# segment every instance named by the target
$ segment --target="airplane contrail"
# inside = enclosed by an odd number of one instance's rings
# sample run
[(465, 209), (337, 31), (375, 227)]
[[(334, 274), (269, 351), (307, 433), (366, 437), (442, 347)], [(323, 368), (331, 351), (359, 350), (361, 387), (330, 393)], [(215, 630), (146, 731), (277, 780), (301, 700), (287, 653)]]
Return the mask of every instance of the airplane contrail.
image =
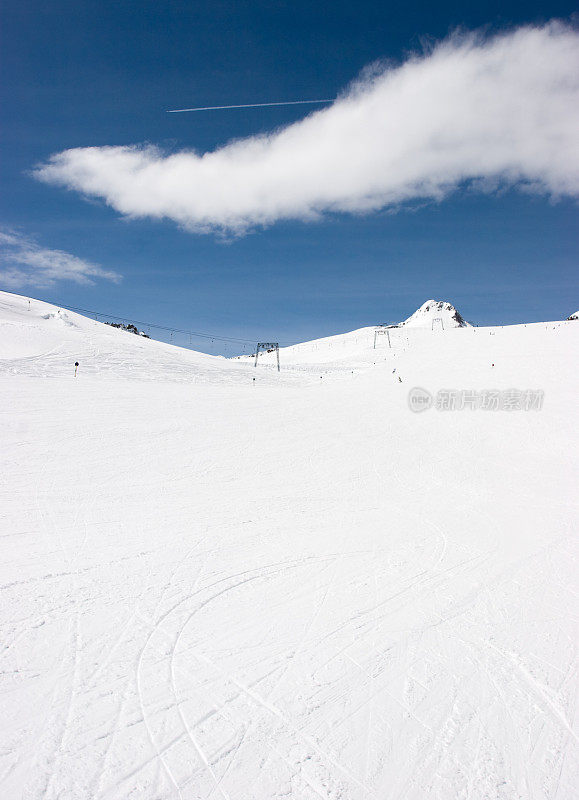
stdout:
[(273, 102), (235, 105), (228, 105), (208, 107), (185, 108), (181, 109), (168, 110), (167, 113), (201, 112), (203, 111), (220, 110), (233, 109), (252, 108), (272, 106), (284, 106), (302, 104), (317, 104), (330, 103), (334, 102), (334, 99), (325, 99), (307, 100), (293, 101)]

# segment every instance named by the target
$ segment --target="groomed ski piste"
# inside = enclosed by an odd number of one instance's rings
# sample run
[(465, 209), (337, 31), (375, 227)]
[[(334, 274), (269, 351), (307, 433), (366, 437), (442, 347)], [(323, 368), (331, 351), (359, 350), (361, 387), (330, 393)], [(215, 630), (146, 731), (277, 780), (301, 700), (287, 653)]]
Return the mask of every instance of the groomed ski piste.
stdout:
[[(489, 328), (452, 327), (452, 311), (425, 310), (411, 323), (375, 336), (376, 326), (280, 350), (280, 373), (273, 353), (238, 360), (209, 356), (139, 337), (33, 299), (0, 292), (1, 494), (0, 795), (8, 800), (161, 800), (467, 800), (570, 800), (577, 796), (577, 625), (576, 504), (579, 323), (575, 320)], [(429, 391), (543, 391), (542, 407), (410, 411), (407, 397), (414, 386)]]

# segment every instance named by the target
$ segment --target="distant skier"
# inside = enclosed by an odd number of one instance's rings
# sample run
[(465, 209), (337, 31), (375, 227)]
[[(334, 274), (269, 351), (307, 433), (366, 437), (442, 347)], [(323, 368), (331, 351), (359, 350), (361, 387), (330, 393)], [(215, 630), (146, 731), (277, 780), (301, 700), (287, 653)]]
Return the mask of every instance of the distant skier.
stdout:
[(77, 361), (74, 366), (75, 366), (75, 370), (74, 374), (75, 378), (77, 375), (77, 371), (79, 366), (79, 362)]

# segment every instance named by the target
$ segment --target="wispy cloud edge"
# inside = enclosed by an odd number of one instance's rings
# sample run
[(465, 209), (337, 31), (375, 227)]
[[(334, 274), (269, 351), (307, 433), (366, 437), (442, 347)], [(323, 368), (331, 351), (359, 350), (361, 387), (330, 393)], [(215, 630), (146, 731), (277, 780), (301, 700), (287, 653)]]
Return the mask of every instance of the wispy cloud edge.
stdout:
[(97, 265), (77, 257), (64, 251), (44, 248), (39, 245), (31, 238), (13, 229), (0, 228), (0, 283), (8, 289), (20, 289), (28, 287), (45, 288), (52, 286), (56, 281), (67, 280), (80, 284), (90, 285), (94, 284), (94, 279), (103, 279), (119, 283), (123, 276), (113, 270), (106, 270)]

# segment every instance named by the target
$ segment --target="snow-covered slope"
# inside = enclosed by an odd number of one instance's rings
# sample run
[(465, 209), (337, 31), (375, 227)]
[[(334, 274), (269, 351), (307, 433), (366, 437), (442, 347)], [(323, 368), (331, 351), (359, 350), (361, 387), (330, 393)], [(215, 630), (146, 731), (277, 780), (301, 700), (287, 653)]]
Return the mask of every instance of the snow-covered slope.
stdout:
[[(374, 343), (374, 328), (284, 349), (280, 374), (266, 361), (218, 359), (147, 340), (32, 300), (2, 293), (0, 300), (0, 383), (1, 409), (0, 559), (0, 796), (30, 800), (214, 799), (237, 800), (455, 800), (572, 800), (577, 786), (576, 521), (577, 419), (579, 328), (574, 321), (499, 328), (402, 328)], [(409, 411), (408, 390), (415, 385), (428, 390), (544, 390), (543, 409), (533, 411)]]
[[(333, 374), (340, 371), (350, 374), (356, 374), (360, 369), (384, 359), (384, 348), (393, 349), (399, 354), (407, 349), (410, 343), (425, 339), (426, 333), (439, 333), (457, 328), (472, 327), (449, 302), (429, 300), (407, 319), (396, 325), (381, 325), (361, 328), (345, 334), (340, 334), (302, 343), (281, 349), (281, 360), (286, 368), (304, 370), (304, 368), (325, 374), (330, 366)], [(259, 355), (260, 362), (271, 367), (275, 366), (276, 357), (275, 353)], [(252, 356), (240, 356), (238, 360), (251, 361)]]
[[(34, 375), (53, 378), (74, 375), (74, 362), (79, 361), (79, 376), (99, 376), (101, 380), (175, 381), (212, 382), (247, 381), (247, 371), (237, 361), (178, 347), (139, 336), (42, 301), (0, 291), (0, 373)], [(267, 380), (270, 375), (262, 375), (260, 380)]]

